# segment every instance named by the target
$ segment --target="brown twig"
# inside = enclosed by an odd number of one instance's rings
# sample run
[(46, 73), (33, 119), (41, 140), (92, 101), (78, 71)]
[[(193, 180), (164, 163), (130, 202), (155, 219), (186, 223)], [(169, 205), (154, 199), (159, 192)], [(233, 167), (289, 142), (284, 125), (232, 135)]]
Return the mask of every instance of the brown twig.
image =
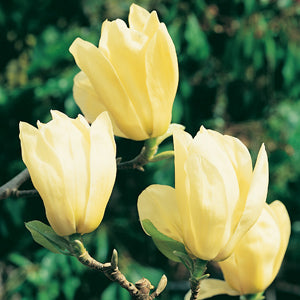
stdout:
[(144, 170), (143, 166), (147, 164), (149, 161), (149, 160), (145, 154), (146, 150), (146, 147), (144, 146), (141, 151), (140, 154), (133, 159), (129, 161), (123, 162), (121, 162), (121, 159), (117, 159), (117, 166), (118, 170), (122, 170), (135, 169), (140, 171), (144, 171)]
[(196, 300), (199, 294), (200, 290), (200, 285), (201, 281), (199, 280), (197, 280), (192, 278), (190, 279), (191, 295), (190, 300)]
[(29, 173), (27, 169), (25, 169), (22, 171), (17, 175), (5, 184), (4, 185), (0, 187), (0, 200), (7, 199), (5, 198), (12, 197), (16, 198), (21, 197), (29, 197), (38, 195), (38, 192), (35, 190), (18, 190), (19, 187), (30, 178)]
[(133, 299), (140, 300), (151, 300), (156, 298), (164, 289), (166, 287), (167, 279), (165, 275), (163, 275), (160, 281), (156, 290), (150, 295), (150, 291), (154, 288), (148, 279), (143, 278), (134, 284), (128, 281), (125, 276), (121, 272), (118, 267), (118, 255), (116, 250), (114, 248), (111, 260), (112, 261), (104, 264), (100, 262), (91, 257), (80, 240), (76, 239), (72, 241), (73, 248), (72, 251), (74, 256), (84, 265), (88, 266), (90, 268), (103, 272), (107, 278), (114, 282), (116, 282), (123, 288), (127, 290)]

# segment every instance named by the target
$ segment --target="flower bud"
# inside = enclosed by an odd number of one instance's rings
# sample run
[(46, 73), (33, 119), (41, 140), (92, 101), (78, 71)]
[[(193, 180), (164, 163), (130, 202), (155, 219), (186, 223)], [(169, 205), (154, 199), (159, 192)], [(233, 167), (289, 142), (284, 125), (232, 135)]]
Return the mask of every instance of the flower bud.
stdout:
[(83, 234), (95, 230), (101, 221), (114, 184), (116, 173), (116, 151), (111, 122), (107, 113), (102, 113), (90, 126), (80, 114), (77, 119), (72, 119), (57, 111), (51, 111), (53, 120), (46, 124), (38, 123), (38, 129), (24, 122), (20, 122), (20, 136), (23, 160), (29, 171), (33, 184), (43, 200), (48, 220), (51, 226), (58, 235), (65, 236), (77, 233)]
[(266, 199), (268, 184), (268, 162), (264, 144), (260, 149), (254, 171), (252, 167), (252, 161), (248, 150), (239, 140), (233, 137), (220, 134), (202, 127), (194, 139), (187, 133), (183, 131), (175, 131), (174, 136), (175, 174), (175, 189), (167, 186), (153, 185), (147, 188), (139, 197), (138, 206), (141, 223), (148, 219), (158, 231), (168, 237), (183, 244), (189, 254), (202, 260), (213, 260), (218, 261), (226, 259), (233, 251), (235, 246), (243, 236), (254, 224), (261, 213)]
[(224, 275), (226, 281), (234, 290), (238, 291), (240, 295), (249, 294), (254, 294), (262, 292), (272, 283), (278, 272), (282, 262), (288, 244), (291, 228), (289, 216), (284, 205), (279, 201), (275, 201), (268, 206), (266, 203), (264, 210), (256, 223), (241, 240), (236, 247), (232, 255), (227, 259), (219, 263)]
[(119, 19), (111, 22), (106, 20), (103, 24), (98, 48), (90, 43), (79, 38), (74, 41), (70, 48), (77, 64), (82, 71), (75, 76), (73, 92), (75, 100), (87, 119), (91, 122), (103, 111), (107, 111), (112, 121), (115, 135), (135, 140), (143, 140), (161, 135), (165, 133), (171, 121), (172, 107), (178, 83), (178, 66), (175, 48), (164, 23), (160, 23), (156, 12), (149, 12), (133, 3), (130, 8), (128, 28), (125, 22)]

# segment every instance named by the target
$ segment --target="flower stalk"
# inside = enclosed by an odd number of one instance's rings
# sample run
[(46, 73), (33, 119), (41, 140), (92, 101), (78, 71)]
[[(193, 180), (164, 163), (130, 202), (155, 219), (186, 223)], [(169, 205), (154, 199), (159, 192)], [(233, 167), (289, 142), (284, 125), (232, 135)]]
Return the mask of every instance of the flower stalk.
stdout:
[(207, 268), (207, 261), (204, 261), (197, 258), (198, 259), (193, 260), (193, 270), (192, 270), (190, 279), (191, 295), (190, 300), (197, 300), (200, 290), (200, 285), (202, 280), (210, 276), (208, 275), (210, 274), (204, 274)]
[(264, 292), (260, 292), (262, 293), (253, 294), (243, 295), (240, 296), (240, 300), (262, 300), (266, 298), (263, 296)]
[(174, 131), (178, 130), (182, 130), (185, 128), (179, 124), (170, 124), (169, 128), (163, 135), (153, 138), (146, 140), (142, 149), (140, 153), (133, 159), (125, 162), (121, 162), (121, 158), (117, 158), (117, 166), (118, 170), (131, 169), (136, 169), (140, 171), (144, 171), (143, 166), (150, 162), (156, 162), (174, 157), (174, 151), (165, 151), (158, 154), (157, 153), (159, 146), (164, 140), (173, 135)]

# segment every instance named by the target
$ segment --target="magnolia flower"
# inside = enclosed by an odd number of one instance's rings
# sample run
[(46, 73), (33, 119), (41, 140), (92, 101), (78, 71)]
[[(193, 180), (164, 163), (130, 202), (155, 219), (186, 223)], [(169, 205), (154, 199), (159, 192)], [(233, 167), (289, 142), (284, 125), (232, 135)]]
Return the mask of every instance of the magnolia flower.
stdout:
[(224, 275), (226, 282), (241, 295), (248, 294), (252, 294), (262, 292), (270, 285), (277, 275), (287, 248), (291, 229), (291, 226), (288, 213), (284, 205), (279, 201), (275, 201), (269, 205), (266, 204), (264, 210), (256, 223), (241, 240), (230, 257), (224, 261), (219, 263)]
[[(205, 299), (220, 294), (238, 295), (255, 294), (264, 292), (274, 279), (278, 272), (288, 245), (291, 227), (289, 216), (284, 205), (279, 201), (275, 201), (269, 205), (265, 204), (263, 211), (256, 223), (246, 234), (237, 245), (232, 255), (227, 259), (219, 263), (224, 275), (226, 282), (221, 280), (211, 279), (204, 280), (201, 284), (200, 294), (198, 299)], [(185, 299), (190, 299), (188, 294)]]
[(46, 124), (38, 123), (38, 129), (24, 122), (20, 122), (20, 136), (23, 160), (29, 171), (33, 184), (43, 200), (48, 220), (54, 231), (62, 237), (76, 233), (84, 234), (95, 230), (101, 221), (114, 184), (116, 173), (116, 151), (111, 122), (107, 113), (102, 113), (90, 126), (80, 114), (77, 119), (72, 119), (57, 111), (51, 111), (53, 120)]
[[(254, 224), (261, 213), (266, 199), (268, 184), (268, 162), (264, 144), (260, 149), (254, 171), (252, 167), (252, 163), (250, 155), (246, 147), (236, 138), (220, 134), (202, 127), (194, 139), (187, 133), (183, 131), (175, 131), (174, 136), (175, 168), (175, 188), (161, 185), (152, 185), (142, 192), (138, 201), (138, 207), (140, 219), (146, 233), (153, 234), (143, 225), (150, 222), (158, 232), (171, 239), (183, 244), (189, 255), (207, 261), (211, 260), (218, 261), (226, 259), (232, 252), (237, 243)], [(159, 249), (167, 255), (166, 245)], [(155, 237), (156, 245), (159, 238)]]
[(171, 120), (172, 107), (178, 83), (178, 66), (175, 48), (164, 23), (160, 23), (156, 11), (150, 13), (138, 5), (132, 4), (130, 8), (128, 28), (125, 22), (119, 19), (111, 22), (106, 20), (102, 26), (101, 36), (98, 48), (88, 42), (78, 38), (73, 43), (70, 48), (77, 64), (82, 71), (75, 77), (73, 90), (75, 100), (87, 119), (91, 122), (103, 111), (108, 111), (113, 124), (115, 135), (135, 140), (143, 140), (161, 135), (166, 132)]

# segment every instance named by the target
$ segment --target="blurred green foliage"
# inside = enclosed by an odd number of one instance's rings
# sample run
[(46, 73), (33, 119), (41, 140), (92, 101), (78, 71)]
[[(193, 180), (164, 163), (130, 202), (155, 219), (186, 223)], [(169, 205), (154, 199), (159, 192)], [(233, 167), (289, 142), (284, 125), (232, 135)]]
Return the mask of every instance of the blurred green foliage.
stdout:
[[(283, 266), (277, 279), (268, 291), (278, 299), (300, 299), (299, 273), (300, 269), (300, 46), (300, 1), (286, 0), (206, 0), (189, 1), (175, 0), (141, 0), (135, 2), (150, 10), (157, 10), (161, 20), (165, 22), (176, 46), (179, 61), (180, 81), (173, 111), (173, 122), (182, 123), (191, 134), (195, 134), (201, 125), (238, 137), (249, 147), (255, 158), (262, 142), (266, 143), (270, 165), (270, 183), (268, 201), (279, 199), (287, 206), (292, 222), (292, 236)], [(4, 183), (24, 168), (21, 158), (18, 136), (18, 124), (20, 120), (35, 124), (36, 120), (46, 121), (50, 119), (49, 109), (58, 109), (73, 117), (80, 112), (72, 98), (73, 77), (78, 71), (68, 48), (77, 36), (97, 44), (100, 34), (101, 24), (105, 19), (126, 18), (131, 1), (109, 0), (57, 0), (29, 1), (13, 0), (0, 2), (0, 134), (1, 138), (0, 161), (0, 185)], [(7, 199), (0, 202), (0, 299), (36, 299), (41, 300), (64, 299), (112, 299), (129, 300), (128, 293), (107, 280), (103, 275), (84, 268), (75, 259), (52, 253), (34, 243), (23, 222), (35, 219), (46, 222), (42, 201), (38, 198), (24, 199)], [(146, 166), (146, 172), (142, 174), (135, 171), (120, 171), (103, 222), (97, 231), (86, 236), (87, 249), (100, 261), (108, 261), (113, 248), (117, 248), (120, 255), (120, 268), (133, 282), (145, 276), (155, 285), (165, 272), (169, 280), (168, 288), (160, 298), (173, 300), (182, 299), (188, 288), (188, 274), (182, 265), (169, 261), (158, 252), (150, 238), (143, 233), (138, 220), (136, 202), (139, 193), (151, 183), (174, 184), (174, 168), (171, 160)], [(118, 153), (125, 160), (132, 158), (140, 151), (141, 143), (117, 139)], [(214, 265), (209, 265), (209, 271), (216, 276), (221, 276)], [(163, 150), (171, 148), (170, 143), (164, 143)], [(226, 296), (218, 296), (213, 299), (231, 299)], [(32, 187), (28, 182), (25, 188)]]

